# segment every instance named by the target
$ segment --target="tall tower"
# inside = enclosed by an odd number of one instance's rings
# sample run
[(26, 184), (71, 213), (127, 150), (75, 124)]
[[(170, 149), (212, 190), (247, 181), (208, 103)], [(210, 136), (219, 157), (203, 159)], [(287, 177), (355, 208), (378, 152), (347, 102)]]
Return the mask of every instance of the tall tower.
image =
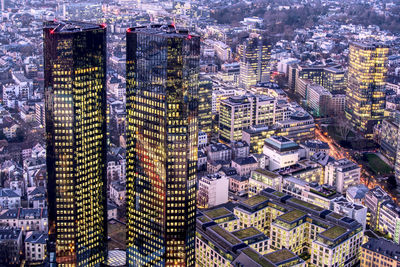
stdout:
[(388, 47), (380, 44), (373, 44), (351, 43), (350, 47), (349, 62), (348, 81), (346, 96), (346, 116), (351, 122), (356, 129), (364, 133), (366, 137), (371, 138), (372, 134), (373, 126), (381, 120), (384, 114), (385, 104), (385, 81), (387, 70)]
[(197, 145), (198, 131), (198, 89), (200, 38), (189, 34), (187, 30), (176, 29), (173, 25), (153, 25), (146, 27), (135, 27), (127, 30), (127, 76), (126, 80), (127, 90), (127, 247), (127, 258), (128, 266), (195, 266), (195, 238)]
[(78, 22), (46, 22), (44, 26), (44, 57), (45, 93), (46, 137), (48, 184), (49, 236), (49, 248), (55, 249), (49, 252), (51, 262), (55, 256), (58, 266), (98, 266), (105, 259), (107, 237), (106, 158), (106, 30), (104, 25), (96, 25)]
[(270, 77), (270, 67), (271, 49), (270, 45), (266, 44), (266, 40), (256, 33), (252, 33), (245, 43), (239, 47), (240, 63), (240, 86), (245, 89), (249, 89), (251, 85), (255, 85), (259, 82), (265, 82), (269, 81)]

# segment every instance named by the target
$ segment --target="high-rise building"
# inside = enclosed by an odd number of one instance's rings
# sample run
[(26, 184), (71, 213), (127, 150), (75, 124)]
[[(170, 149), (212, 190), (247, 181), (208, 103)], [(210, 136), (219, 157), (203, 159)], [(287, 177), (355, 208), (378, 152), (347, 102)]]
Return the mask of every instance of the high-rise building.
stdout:
[(270, 77), (270, 69), (271, 47), (259, 34), (252, 33), (243, 45), (239, 46), (238, 51), (240, 55), (240, 86), (245, 89), (249, 89), (251, 86), (255, 85), (259, 82), (265, 82), (269, 81)]
[(200, 38), (189, 34), (187, 30), (179, 29), (172, 25), (154, 25), (146, 27), (135, 27), (127, 30), (127, 139), (127, 262), (129, 266), (195, 266), (195, 249), (196, 183), (198, 128), (198, 98)]
[(384, 114), (385, 104), (385, 79), (387, 71), (387, 67), (388, 47), (381, 44), (371, 44), (353, 43), (350, 45), (349, 64), (346, 106), (346, 116), (357, 130), (362, 132), (368, 138), (372, 137), (373, 126), (381, 120)]
[(106, 34), (105, 25), (99, 25), (77, 22), (61, 22), (53, 21), (44, 23), (44, 65), (45, 85), (46, 147), (48, 182), (49, 240), (49, 258), (54, 263), (54, 255), (58, 266), (99, 266), (105, 260), (107, 236), (106, 161)]
[(211, 80), (205, 79), (200, 79), (199, 84), (199, 91), (198, 93), (199, 97), (198, 118), (199, 130), (200, 130), (210, 135), (212, 130), (212, 97), (213, 85)]

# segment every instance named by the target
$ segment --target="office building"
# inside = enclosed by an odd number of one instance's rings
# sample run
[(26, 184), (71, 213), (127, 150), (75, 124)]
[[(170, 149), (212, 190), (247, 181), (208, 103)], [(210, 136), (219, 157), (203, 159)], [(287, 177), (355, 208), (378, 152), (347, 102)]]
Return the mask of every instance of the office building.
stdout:
[(304, 111), (296, 111), (290, 114), (288, 119), (280, 121), (276, 123), (276, 129), (277, 127), (276, 135), (284, 137), (292, 140), (296, 142), (299, 142), (314, 138), (315, 134), (315, 123), (313, 117)]
[(360, 177), (361, 169), (358, 165), (353, 162), (349, 160), (344, 158), (327, 164), (325, 167), (325, 182), (330, 185), (335, 187), (338, 192), (342, 194), (346, 192), (347, 188), (360, 184)]
[(346, 116), (357, 130), (361, 132), (368, 138), (372, 137), (373, 126), (382, 120), (384, 114), (385, 104), (385, 81), (387, 70), (387, 59), (389, 48), (380, 44), (372, 44), (352, 43), (350, 46), (349, 60), (348, 83), (346, 95)]
[(219, 122), (219, 138), (224, 142), (231, 143), (229, 142), (241, 140), (242, 136), (242, 130), (247, 128), (251, 125), (252, 121), (252, 103), (249, 97), (245, 96), (235, 96), (221, 101), (220, 113)]
[(177, 28), (173, 25), (153, 25), (145, 27), (135, 27), (127, 30), (127, 79), (127, 175), (127, 266), (195, 266), (195, 248), (196, 184), (198, 128), (198, 104), (200, 37), (191, 35), (187, 30)]
[(258, 169), (251, 171), (251, 174), (249, 179), (248, 190), (249, 197), (259, 194), (261, 191), (267, 188), (272, 188), (277, 191), (281, 191), (282, 180), (282, 176), (273, 172), (264, 169), (258, 168)]
[(240, 78), (239, 82), (241, 87), (245, 89), (251, 88), (249, 86), (255, 85), (259, 82), (265, 82), (269, 81), (270, 77), (270, 69), (271, 47), (259, 34), (252, 33), (245, 43), (238, 48), (240, 57)]
[(277, 136), (272, 136), (265, 140), (263, 151), (263, 154), (269, 157), (269, 170), (272, 171), (293, 165), (298, 162), (299, 158), (299, 153), (300, 147), (296, 143), (289, 139), (285, 137)]
[(204, 132), (210, 135), (212, 130), (212, 97), (213, 85), (211, 80), (205, 79), (200, 79), (199, 84), (199, 89), (198, 96), (199, 94), (198, 114), (198, 118), (199, 130)]
[(75, 265), (98, 266), (105, 260), (106, 254), (107, 228), (106, 221), (107, 217), (106, 172), (106, 138), (107, 134), (106, 125), (106, 26), (77, 22), (60, 22), (56, 21), (44, 23), (44, 75), (46, 122), (46, 135), (47, 139), (46, 148), (48, 181), (49, 241), (52, 245), (49, 250), (50, 260), (56, 259), (56, 263), (60, 266), (71, 266)]
[[(216, 260), (223, 261), (216, 266), (227, 266), (233, 262), (233, 266), (303, 266), (307, 264), (315, 266), (343, 266), (357, 264), (359, 252), (363, 235), (363, 228), (357, 221), (274, 190), (267, 188), (251, 198), (241, 201), (233, 206), (218, 207), (200, 212), (197, 218), (197, 229), (198, 233), (196, 242), (198, 251), (196, 258), (197, 263), (212, 266)], [(293, 259), (297, 256), (308, 260), (306, 264), (297, 257), (297, 261), (291, 262), (287, 259)], [(257, 246), (251, 245), (258, 240)], [(234, 265), (239, 262), (245, 265)], [(242, 240), (249, 240), (247, 243)], [(289, 261), (284, 264), (285, 260)]]
[(391, 199), (389, 195), (379, 186), (376, 186), (376, 187), (372, 189), (365, 194), (365, 202), (364, 200), (365, 205), (368, 209), (368, 223), (371, 229), (375, 230), (378, 228), (379, 224), (380, 210), (381, 204)]
[(242, 132), (253, 125), (265, 125), (269, 126), (274, 124), (275, 120), (275, 109), (276, 103), (275, 99), (267, 96), (259, 95), (245, 95), (243, 96), (228, 97), (230, 98), (221, 101), (219, 121), (220, 139), (224, 142), (230, 143), (228, 142), (238, 141), (242, 139)]
[(243, 130), (242, 133), (242, 141), (243, 141), (250, 145), (250, 153), (260, 154), (262, 153), (265, 139), (266, 139), (275, 134), (276, 130), (273, 126), (261, 125), (253, 125), (248, 128)]

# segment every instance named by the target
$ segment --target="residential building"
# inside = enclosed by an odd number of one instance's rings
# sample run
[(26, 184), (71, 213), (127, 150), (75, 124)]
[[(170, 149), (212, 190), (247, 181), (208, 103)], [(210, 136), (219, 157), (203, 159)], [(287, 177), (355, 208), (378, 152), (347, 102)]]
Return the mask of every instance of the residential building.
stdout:
[(308, 140), (301, 143), (300, 146), (305, 149), (305, 157), (308, 159), (310, 159), (314, 154), (322, 152), (322, 153), (329, 154), (330, 150), (328, 143), (326, 143), (320, 140), (314, 139), (316, 140)]
[(46, 249), (46, 245), (48, 238), (48, 234), (45, 232), (41, 232), (31, 231), (33, 232), (28, 232), (25, 238), (24, 245), (25, 243), (25, 259), (27, 262), (34, 263), (41, 263), (45, 260), (47, 251)]
[(229, 147), (230, 146), (232, 150), (232, 157), (233, 159), (240, 158), (244, 158), (249, 156), (250, 149), (248, 143), (243, 141), (236, 141), (231, 143), (230, 143)]
[(385, 104), (385, 81), (387, 70), (387, 60), (389, 48), (384, 45), (375, 43), (350, 43), (348, 82), (346, 97), (346, 116), (356, 129), (364, 133), (366, 137), (372, 138), (373, 126), (383, 119)]
[(18, 208), (16, 209), (9, 209), (4, 212), (0, 215), (0, 225), (5, 226), (12, 228), (17, 228), (21, 229), (23, 233), (29, 231), (43, 231), (48, 232), (48, 212), (46, 208), (40, 208), (35, 209), (29, 208)]
[(44, 84), (46, 99), (45, 105), (46, 119), (46, 149), (48, 181), (47, 186), (49, 209), (49, 241), (51, 245), (48, 250), (51, 264), (98, 266), (106, 258), (107, 224), (107, 194), (107, 174), (106, 170), (107, 152), (106, 103), (106, 29), (104, 24), (99, 25), (77, 22), (52, 21), (44, 23)]
[(19, 195), (14, 191), (8, 188), (0, 188), (0, 210), (5, 209), (10, 209), (19, 208), (21, 205), (21, 196)]
[(235, 175), (231, 175), (233, 176), (229, 176), (229, 190), (235, 193), (243, 192), (247, 192), (248, 188), (249, 181), (249, 177), (245, 176)]
[(359, 166), (353, 162), (347, 159), (343, 158), (334, 162), (328, 163), (325, 167), (325, 182), (330, 185), (336, 187), (337, 192), (344, 194), (348, 187), (358, 185), (360, 181), (360, 176), (361, 170)]
[(207, 133), (203, 131), (199, 131), (198, 136), (198, 148), (200, 149), (206, 147), (208, 142), (208, 138)]
[(257, 169), (258, 167), (258, 163), (254, 157), (252, 156), (246, 156), (248, 157), (241, 158), (237, 158), (233, 160), (232, 161), (231, 166), (236, 169), (238, 175), (243, 176), (249, 176), (251, 171)]
[(110, 190), (109, 197), (113, 202), (119, 206), (123, 206), (121, 205), (125, 204), (126, 194), (126, 183), (118, 180), (114, 181), (112, 181), (110, 185)]
[(400, 246), (390, 241), (383, 238), (375, 239), (377, 238), (369, 238), (369, 240), (361, 246), (361, 253), (360, 257), (361, 261), (360, 264), (361, 267), (374, 266), (386, 266), (395, 267), (400, 265)]
[(201, 177), (198, 181), (198, 191), (197, 204), (201, 207), (213, 207), (228, 202), (229, 178), (220, 172), (221, 173), (217, 173)]
[(380, 210), (381, 204), (391, 199), (389, 195), (379, 186), (376, 186), (376, 187), (370, 190), (366, 193), (365, 198), (365, 205), (368, 209), (368, 217), (367, 217), (370, 228), (374, 230), (378, 228), (379, 224)]
[(356, 204), (363, 205), (365, 201), (366, 194), (369, 192), (369, 188), (365, 185), (364, 184), (360, 184), (358, 185), (357, 185), (349, 187), (348, 188), (346, 192), (346, 199), (350, 202)]
[(224, 144), (220, 143), (213, 143), (215, 144), (211, 144), (206, 148), (207, 152), (207, 156), (209, 160), (214, 161), (222, 160), (225, 161), (230, 161), (232, 158), (232, 149), (228, 146)]
[(136, 265), (163, 266), (170, 265), (193, 266), (195, 262), (196, 202), (196, 186), (198, 127), (198, 83), (200, 48), (200, 37), (192, 35), (185, 29), (179, 29), (172, 25), (153, 25), (153, 26), (129, 28), (126, 33), (127, 57), (126, 81), (127, 85), (127, 172), (127, 264), (131, 266)]
[(21, 261), (20, 260), (20, 256), (22, 253), (22, 248), (23, 244), (22, 239), (22, 233), (21, 229), (15, 228), (8, 228), (0, 227), (0, 265), (9, 266), (19, 266)]

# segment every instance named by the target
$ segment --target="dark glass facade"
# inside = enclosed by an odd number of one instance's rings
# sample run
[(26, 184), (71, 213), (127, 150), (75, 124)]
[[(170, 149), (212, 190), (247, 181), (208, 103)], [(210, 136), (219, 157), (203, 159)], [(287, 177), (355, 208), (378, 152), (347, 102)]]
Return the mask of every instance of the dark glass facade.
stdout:
[(207, 79), (203, 78), (205, 79), (200, 79), (199, 86), (199, 99), (198, 116), (199, 130), (200, 130), (206, 133), (210, 136), (212, 131), (212, 95), (213, 85), (211, 80)]
[(105, 260), (107, 239), (106, 158), (106, 29), (102, 26), (76, 22), (46, 22), (44, 28), (45, 107), (48, 184), (49, 230), (49, 259), (54, 262), (55, 254), (57, 266), (98, 266)]
[(173, 26), (155, 26), (131, 28), (127, 32), (127, 77), (126, 81), (127, 113), (127, 261), (129, 266), (195, 266), (195, 247), (196, 181), (198, 129), (198, 102), (200, 37), (190, 35), (184, 30), (178, 30)]

